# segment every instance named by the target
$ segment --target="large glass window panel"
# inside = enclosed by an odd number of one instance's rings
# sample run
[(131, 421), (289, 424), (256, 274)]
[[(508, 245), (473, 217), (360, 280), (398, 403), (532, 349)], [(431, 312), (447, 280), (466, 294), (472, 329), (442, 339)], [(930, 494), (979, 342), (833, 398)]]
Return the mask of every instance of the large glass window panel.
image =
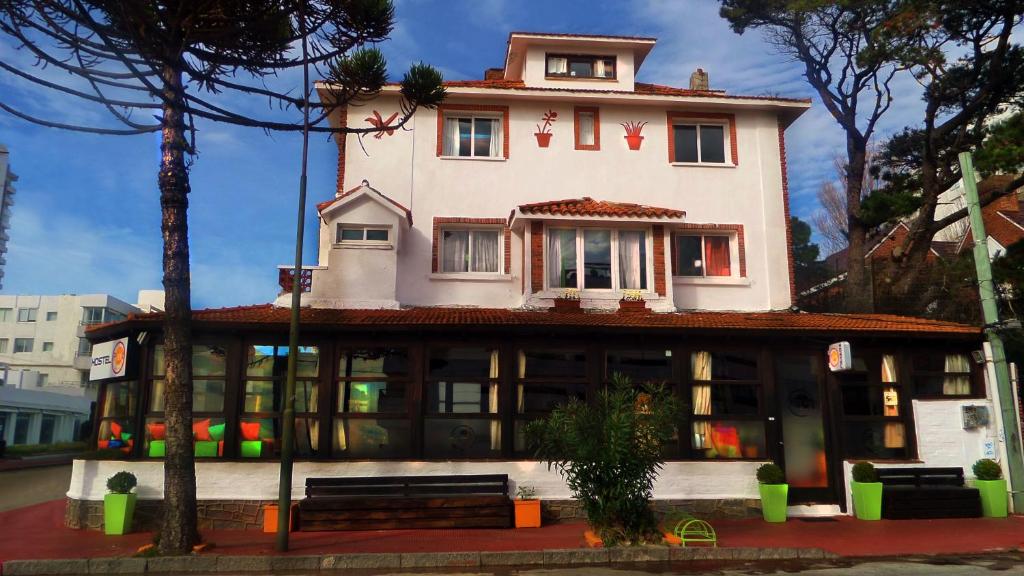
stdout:
[(719, 125), (702, 125), (700, 128), (700, 161), (707, 163), (725, 163), (725, 150), (724, 145), (725, 141), (724, 132), (724, 127)]
[(500, 422), (492, 419), (479, 419), (425, 418), (424, 423), (424, 455), (429, 458), (479, 458), (496, 457), (500, 455)]
[(689, 236), (681, 235), (676, 237), (677, 247), (677, 261), (676, 274), (680, 276), (703, 276), (703, 261), (702, 236)]
[(226, 374), (226, 350), (221, 346), (197, 344), (193, 346), (193, 361), (192, 373), (196, 376), (211, 376), (215, 375), (220, 376)]
[(611, 261), (611, 230), (592, 230), (588, 229), (583, 231), (584, 253), (584, 289), (608, 289), (612, 288)]
[(527, 350), (519, 352), (519, 378), (584, 378), (586, 374), (586, 356), (584, 351), (546, 350)]
[(407, 384), (403, 382), (342, 382), (339, 397), (339, 411), (355, 413), (405, 413), (407, 409), (406, 404), (406, 396)]
[(575, 77), (594, 77), (594, 72), (593, 70), (594, 66), (593, 61), (587, 60), (569, 60), (569, 75)]
[(458, 118), (458, 156), (472, 156), (472, 134), (473, 122), (471, 118)]
[(472, 378), (498, 378), (497, 351), (485, 348), (463, 347), (454, 347), (452, 348), (440, 348), (431, 350), (429, 364), (429, 378), (463, 377)]
[(223, 412), (224, 406), (225, 382), (222, 380), (193, 380), (193, 412)]
[[(256, 345), (247, 346), (247, 359), (246, 376), (251, 377), (284, 378), (287, 373), (288, 354), (289, 350), (288, 346)], [(313, 346), (300, 346), (298, 350), (297, 369), (297, 376), (301, 378), (317, 377), (319, 370), (319, 357), (318, 348)]]
[(672, 360), (670, 352), (664, 349), (653, 349), (651, 350), (609, 350), (606, 356), (606, 377), (610, 379), (614, 373), (618, 373), (631, 378), (634, 383), (647, 382), (664, 382), (672, 379)]
[(339, 364), (339, 376), (346, 378), (381, 378), (404, 377), (408, 375), (409, 367), (408, 351), (403, 348), (376, 347), (363, 349), (349, 350), (343, 352)]
[(704, 236), (705, 250), (705, 272), (707, 276), (731, 276), (731, 261), (729, 237), (725, 236)]
[(695, 351), (691, 356), (692, 379), (700, 381), (715, 380), (755, 380), (759, 379), (757, 356), (754, 352)]
[(550, 288), (578, 288), (577, 268), (576, 235), (576, 230), (548, 229), (547, 270), (548, 284)]
[(428, 383), (428, 407), (431, 412), (442, 413), (497, 413), (498, 393), (498, 385), (494, 383), (464, 382), (442, 381), (438, 382)]
[(691, 437), (692, 447), (699, 457), (711, 459), (733, 459), (744, 458), (753, 459), (766, 457), (765, 431), (763, 422), (751, 420), (715, 420), (693, 422), (691, 426)]
[(274, 381), (268, 380), (264, 381), (249, 381), (245, 382), (243, 412), (249, 413), (264, 412), (278, 412), (281, 408), (279, 403), (280, 395), (278, 389)]
[(106, 384), (103, 402), (102, 417), (129, 417), (135, 414), (136, 401), (138, 401), (136, 382), (118, 382)]
[(697, 137), (697, 127), (690, 125), (673, 125), (674, 149), (674, 162), (683, 162), (694, 163), (698, 162)]
[(470, 267), (471, 271), (476, 272), (486, 272), (497, 273), (499, 270), (500, 255), (499, 246), (499, 232), (496, 230), (473, 230), (471, 237), (471, 244)]
[(908, 456), (905, 424), (898, 422), (870, 421), (848, 421), (843, 424), (845, 451), (845, 456), (849, 458), (863, 458), (896, 459), (904, 458)]
[(586, 384), (531, 383), (529, 384), (520, 384), (517, 389), (517, 413), (547, 413), (567, 403), (574, 398), (585, 402), (587, 388)]
[(494, 119), (476, 118), (474, 121), (474, 156), (490, 156), (493, 135), (493, 128), (496, 123)]
[(336, 420), (333, 433), (333, 448), (335, 456), (339, 457), (359, 459), (364, 458), (406, 458), (411, 456), (411, 423), (406, 419), (353, 419), (342, 418)]

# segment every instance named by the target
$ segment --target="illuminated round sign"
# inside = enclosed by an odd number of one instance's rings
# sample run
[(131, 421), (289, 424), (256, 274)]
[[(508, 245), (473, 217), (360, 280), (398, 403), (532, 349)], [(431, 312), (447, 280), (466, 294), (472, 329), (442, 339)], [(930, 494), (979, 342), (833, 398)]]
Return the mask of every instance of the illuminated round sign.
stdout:
[(116, 376), (123, 374), (125, 368), (127, 357), (126, 347), (124, 341), (117, 341), (114, 347), (111, 356), (111, 373)]
[(841, 354), (840, 350), (836, 348), (829, 349), (828, 357), (828, 361), (829, 367), (832, 371), (836, 371), (840, 368), (841, 360)]

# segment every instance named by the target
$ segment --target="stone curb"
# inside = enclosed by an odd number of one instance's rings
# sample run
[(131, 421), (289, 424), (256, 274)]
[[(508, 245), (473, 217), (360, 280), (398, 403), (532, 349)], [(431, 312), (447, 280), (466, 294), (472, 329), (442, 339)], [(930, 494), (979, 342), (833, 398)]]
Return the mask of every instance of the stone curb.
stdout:
[(35, 576), (101, 574), (256, 573), (261, 572), (333, 572), (354, 569), (432, 568), (498, 566), (561, 566), (630, 563), (696, 561), (746, 561), (801, 559), (834, 559), (839, 555), (817, 548), (748, 548), (670, 547), (648, 546), (649, 547), (594, 549), (585, 548), (529, 551), (418, 553), (340, 554), (293, 556), (232, 556), (214, 555), (142, 558), (123, 557), (110, 558), (45, 560), (17, 560), (4, 562), (0, 571), (3, 576)]

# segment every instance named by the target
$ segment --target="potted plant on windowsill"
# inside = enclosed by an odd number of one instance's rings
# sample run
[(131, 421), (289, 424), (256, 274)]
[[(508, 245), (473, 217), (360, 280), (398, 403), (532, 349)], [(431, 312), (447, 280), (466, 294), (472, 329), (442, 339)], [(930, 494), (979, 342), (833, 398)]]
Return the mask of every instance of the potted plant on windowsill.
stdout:
[(560, 296), (554, 299), (554, 310), (557, 312), (577, 312), (581, 311), (580, 293), (578, 289), (574, 288), (566, 288)]
[(625, 128), (626, 134), (624, 137), (630, 150), (639, 150), (644, 138), (641, 134), (643, 129), (647, 122), (629, 122), (620, 124)]
[(623, 291), (621, 299), (619, 301), (619, 310), (622, 312), (641, 312), (646, 311), (646, 303), (641, 290), (636, 290), (628, 289)]
[(980, 494), (983, 516), (991, 518), (1005, 518), (1008, 514), (1008, 495), (1006, 479), (1002, 477), (1002, 469), (998, 463), (990, 459), (981, 459), (974, 464), (973, 471), (976, 478), (975, 485)]
[(122, 535), (131, 531), (132, 522), (137, 495), (131, 491), (137, 486), (137, 479), (134, 474), (126, 471), (121, 471), (110, 477), (107, 482), (107, 487), (110, 492), (104, 496), (104, 530), (106, 535)]
[(539, 528), (541, 525), (541, 513), (540, 500), (536, 498), (536, 489), (531, 486), (520, 486), (517, 490), (514, 510), (515, 528)]
[(539, 147), (546, 148), (549, 146), (552, 135), (550, 128), (552, 123), (557, 120), (558, 114), (551, 109), (542, 116), (543, 125), (537, 125), (537, 132), (534, 133)]
[(852, 478), (851, 487), (855, 516), (861, 520), (880, 520), (881, 516), (883, 485), (878, 479), (878, 474), (871, 462), (856, 462), (852, 468)]
[(778, 523), (786, 521), (788, 500), (788, 486), (785, 482), (784, 473), (780, 467), (772, 462), (761, 466), (757, 469), (756, 476), (759, 483), (759, 492), (762, 504), (763, 519), (767, 522)]

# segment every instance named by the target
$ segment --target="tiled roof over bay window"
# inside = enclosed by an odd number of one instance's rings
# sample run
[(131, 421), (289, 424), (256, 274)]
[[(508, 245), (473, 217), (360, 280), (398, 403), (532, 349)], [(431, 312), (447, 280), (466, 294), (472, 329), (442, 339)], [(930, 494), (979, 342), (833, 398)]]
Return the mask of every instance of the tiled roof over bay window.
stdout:
[(626, 203), (595, 200), (589, 196), (577, 199), (567, 199), (520, 205), (517, 210), (522, 214), (535, 214), (561, 216), (618, 217), (668, 219), (679, 219), (685, 217), (685, 212), (681, 210), (649, 206), (632, 203)]

